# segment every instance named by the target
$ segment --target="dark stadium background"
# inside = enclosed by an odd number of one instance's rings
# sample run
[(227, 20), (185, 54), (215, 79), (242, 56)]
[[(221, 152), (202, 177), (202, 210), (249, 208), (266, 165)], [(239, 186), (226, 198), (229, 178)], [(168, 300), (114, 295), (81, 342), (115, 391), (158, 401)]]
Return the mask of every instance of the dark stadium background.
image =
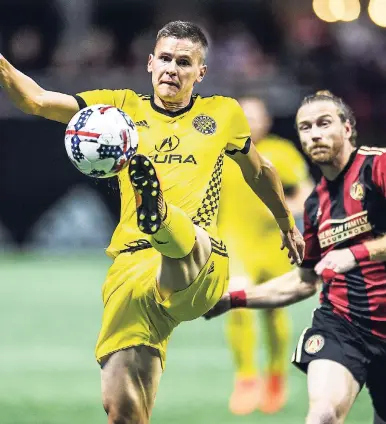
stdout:
[[(151, 88), (145, 64), (158, 28), (173, 19), (192, 20), (203, 25), (210, 36), (212, 50), (209, 60), (209, 73), (197, 91), (202, 94), (257, 95), (264, 99), (274, 120), (272, 132), (298, 143), (294, 126), (294, 113), (303, 96), (319, 89), (329, 89), (346, 100), (357, 114), (360, 144), (384, 146), (386, 124), (386, 2), (378, 0), (185, 0), (0, 0), (0, 50), (14, 65), (34, 78), (46, 88), (71, 93), (96, 88), (130, 88), (146, 94)], [(64, 125), (24, 115), (17, 111), (0, 91), (0, 331), (2, 337), (0, 351), (0, 424), (104, 423), (106, 418), (100, 404), (98, 368), (93, 360), (93, 347), (101, 317), (100, 288), (109, 263), (103, 252), (119, 214), (119, 195), (115, 181), (97, 181), (81, 175), (67, 159), (63, 141)], [(170, 344), (167, 369), (160, 387), (153, 419), (154, 423), (274, 423), (293, 424), (301, 422), (306, 412), (306, 378), (292, 369), (289, 405), (278, 416), (263, 416), (257, 413), (245, 418), (232, 417), (227, 410), (227, 401), (232, 385), (232, 363), (222, 334), (223, 319), (208, 323), (200, 320), (180, 326)], [(293, 320), (293, 346), (317, 301), (313, 300), (291, 308)], [(370, 423), (372, 412), (365, 392), (348, 418), (348, 423)], [(311, 168), (314, 178), (318, 178), (317, 170)]]

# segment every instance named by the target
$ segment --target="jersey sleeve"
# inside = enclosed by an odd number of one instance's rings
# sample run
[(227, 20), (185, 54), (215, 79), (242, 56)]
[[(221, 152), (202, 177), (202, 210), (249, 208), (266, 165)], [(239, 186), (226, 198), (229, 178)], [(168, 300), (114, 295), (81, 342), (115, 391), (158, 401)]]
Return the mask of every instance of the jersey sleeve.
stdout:
[(250, 148), (251, 140), (251, 134), (249, 125), (246, 117), (241, 107), (237, 101), (232, 98), (228, 108), (230, 109), (228, 133), (226, 149), (226, 154), (231, 155), (231, 156), (238, 152), (242, 153), (247, 154)]
[(373, 165), (372, 179), (375, 185), (379, 188), (385, 198), (386, 196), (386, 153), (382, 153), (382, 154), (375, 157)]
[(78, 93), (75, 96), (80, 108), (81, 109), (85, 107), (97, 104), (104, 104), (113, 106), (122, 109), (125, 104), (127, 109), (131, 105), (134, 107), (139, 96), (133, 91), (128, 89), (118, 90), (113, 90), (103, 89), (101, 90), (95, 90)]
[(304, 212), (304, 231), (303, 235), (305, 243), (305, 252), (303, 261), (301, 267), (308, 268), (313, 268), (320, 261), (321, 257), (321, 251), (318, 237), (317, 236), (317, 228), (313, 226), (310, 219), (306, 208)]

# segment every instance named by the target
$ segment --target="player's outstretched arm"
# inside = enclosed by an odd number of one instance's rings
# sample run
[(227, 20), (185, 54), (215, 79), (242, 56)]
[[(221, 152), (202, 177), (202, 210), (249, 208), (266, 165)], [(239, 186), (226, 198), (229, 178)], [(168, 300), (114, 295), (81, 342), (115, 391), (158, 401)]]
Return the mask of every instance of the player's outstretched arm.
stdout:
[(252, 146), (247, 154), (238, 153), (231, 157), (239, 164), (245, 180), (252, 189), (272, 212), (282, 233), (283, 246), (289, 248), (289, 256), (291, 259), (291, 263), (296, 263), (300, 265), (304, 256), (304, 240), (298, 229), (296, 228), (294, 219), (286, 202), (283, 187), (277, 172), (273, 165), (267, 160), (259, 154), (255, 148)]
[(274, 308), (287, 306), (298, 302), (310, 297), (316, 293), (320, 280), (313, 270), (302, 268), (298, 268), (281, 276), (275, 278), (263, 284), (251, 287), (248, 289), (226, 293), (214, 307), (203, 316), (208, 319), (218, 316), (232, 309), (244, 307), (244, 308), (257, 309)]
[(32, 79), (18, 70), (13, 66), (0, 54), (0, 85), (3, 91), (5, 91), (16, 107), (26, 113), (41, 116), (45, 118), (65, 123), (68, 123), (72, 117), (79, 109), (78, 103), (73, 96), (45, 90), (41, 87)]

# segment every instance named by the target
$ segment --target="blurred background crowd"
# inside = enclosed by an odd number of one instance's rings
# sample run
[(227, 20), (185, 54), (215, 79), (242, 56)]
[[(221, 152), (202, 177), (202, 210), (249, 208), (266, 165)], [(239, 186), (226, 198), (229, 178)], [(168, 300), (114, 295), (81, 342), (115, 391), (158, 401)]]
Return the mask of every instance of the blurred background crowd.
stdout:
[[(158, 30), (167, 22), (178, 19), (197, 22), (206, 30), (210, 41), (207, 76), (196, 90), (203, 95), (256, 96), (264, 102), (267, 112), (261, 124), (265, 130), (291, 141), (301, 151), (294, 125), (295, 112), (303, 96), (326, 88), (348, 101), (358, 118), (359, 144), (386, 146), (386, 0), (0, 0), (0, 51), (12, 63), (47, 89), (71, 94), (98, 88), (130, 88), (142, 94), (151, 93), (151, 81), (145, 67)], [(1, 350), (0, 424), (101, 424), (106, 422), (100, 402), (98, 369), (92, 354), (101, 314), (100, 288), (110, 262), (104, 252), (119, 217), (120, 199), (116, 180), (94, 180), (81, 174), (70, 162), (64, 148), (65, 125), (26, 115), (18, 111), (0, 90), (0, 316)], [(167, 367), (157, 399), (153, 422), (159, 424), (185, 424), (241, 423), (240, 418), (230, 414), (227, 405), (233, 382), (234, 371), (230, 354), (223, 337), (223, 319), (206, 322), (200, 319), (178, 328), (172, 339)], [(255, 413), (242, 419), (243, 424), (303, 423), (307, 408), (305, 376), (291, 368), (289, 376), (290, 396), (288, 405), (276, 416)], [(290, 308), (292, 329), (291, 349), (295, 344), (317, 301), (312, 299)], [(371, 423), (371, 409), (366, 395), (362, 395), (347, 424)], [(264, 358), (264, 341), (255, 355)], [(315, 181), (319, 176), (317, 170), (308, 164)], [(294, 162), (280, 150), (278, 156), (287, 161)], [(264, 250), (267, 240), (265, 235), (259, 239)]]
[[(145, 66), (158, 29), (168, 21), (176, 19), (191, 19), (204, 27), (210, 38), (209, 73), (198, 89), (200, 94), (257, 95), (265, 102), (273, 119), (273, 132), (297, 142), (293, 124), (294, 112), (303, 96), (318, 89), (329, 89), (346, 100), (353, 107), (359, 122), (360, 144), (382, 145), (386, 122), (386, 82), (386, 0), (217, 0), (2, 0), (0, 18), (0, 50), (14, 65), (34, 78), (45, 88), (71, 93), (97, 88), (130, 88), (146, 94), (152, 89)], [(111, 230), (119, 209), (112, 183), (89, 181), (70, 167), (63, 148), (63, 126), (23, 115), (14, 108), (5, 96), (0, 95), (0, 183), (2, 240), (11, 240), (19, 246), (37, 241), (47, 229), (47, 213), (55, 211), (55, 222), (60, 221), (58, 214), (71, 204), (65, 196), (69, 196), (77, 206), (74, 213), (81, 214), (78, 203), (87, 197), (77, 191), (86, 189), (92, 203), (101, 200), (103, 207), (93, 209), (100, 212), (106, 209), (106, 235), (102, 237), (104, 241)], [(86, 241), (87, 228), (84, 232), (85, 245), (99, 244), (100, 240)], [(57, 246), (66, 245), (66, 240), (57, 241)], [(43, 223), (38, 220), (45, 215)]]

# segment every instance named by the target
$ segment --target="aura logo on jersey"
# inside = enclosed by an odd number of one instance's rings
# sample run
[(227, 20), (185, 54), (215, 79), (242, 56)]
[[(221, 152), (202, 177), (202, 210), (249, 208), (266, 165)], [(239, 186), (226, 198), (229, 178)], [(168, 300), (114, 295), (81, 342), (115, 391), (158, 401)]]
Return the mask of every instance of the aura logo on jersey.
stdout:
[(155, 145), (155, 150), (160, 153), (153, 155), (149, 156), (155, 163), (164, 164), (184, 163), (184, 164), (188, 163), (197, 164), (197, 162), (193, 154), (183, 155), (181, 154), (169, 153), (174, 151), (180, 144), (180, 140), (177, 136), (173, 135), (164, 139), (160, 142)]
[(201, 133), (205, 135), (211, 135), (215, 133), (217, 128), (217, 125), (213, 118), (210, 117), (202, 114), (195, 117), (192, 122), (194, 128)]
[(173, 136), (165, 138), (159, 143), (155, 145), (155, 149), (159, 152), (161, 153), (165, 153), (170, 152), (174, 150), (178, 147), (180, 143), (180, 139), (177, 136), (173, 135)]

